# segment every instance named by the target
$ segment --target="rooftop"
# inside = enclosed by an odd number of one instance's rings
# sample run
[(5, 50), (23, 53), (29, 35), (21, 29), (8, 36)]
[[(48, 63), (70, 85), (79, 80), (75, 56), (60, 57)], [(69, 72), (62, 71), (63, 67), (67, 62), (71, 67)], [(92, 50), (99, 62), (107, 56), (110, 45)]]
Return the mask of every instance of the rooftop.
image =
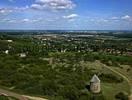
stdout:
[(90, 81), (91, 82), (96, 83), (100, 82), (100, 80), (97, 75), (94, 75)]

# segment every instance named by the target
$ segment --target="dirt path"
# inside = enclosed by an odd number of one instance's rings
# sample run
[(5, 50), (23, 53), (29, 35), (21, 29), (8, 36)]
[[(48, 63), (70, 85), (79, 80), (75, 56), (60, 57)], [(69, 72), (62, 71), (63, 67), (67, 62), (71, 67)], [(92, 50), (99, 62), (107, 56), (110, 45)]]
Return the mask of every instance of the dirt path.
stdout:
[(30, 100), (28, 99), (33, 100), (49, 100), (47, 99), (46, 99), (38, 97), (34, 97), (25, 95), (21, 95), (7, 90), (1, 89), (0, 90), (0, 94), (2, 94), (6, 96), (11, 96), (16, 98), (20, 100)]
[(119, 72), (115, 70), (110, 67), (109, 67), (104, 64), (103, 63), (103, 67), (107, 68), (108, 69), (117, 74), (127, 81), (128, 84), (130, 88), (130, 93), (129, 100), (132, 100), (132, 85), (129, 79), (125, 76)]
[(129, 100), (132, 100), (132, 93), (129, 97)]
[(25, 97), (29, 98), (31, 100), (49, 100), (47, 99), (46, 99), (38, 97), (29, 96), (23, 95)]
[(27, 98), (23, 96), (13, 92), (7, 90), (1, 89), (0, 90), (0, 94), (4, 94), (5, 95), (14, 97), (20, 100), (29, 100)]

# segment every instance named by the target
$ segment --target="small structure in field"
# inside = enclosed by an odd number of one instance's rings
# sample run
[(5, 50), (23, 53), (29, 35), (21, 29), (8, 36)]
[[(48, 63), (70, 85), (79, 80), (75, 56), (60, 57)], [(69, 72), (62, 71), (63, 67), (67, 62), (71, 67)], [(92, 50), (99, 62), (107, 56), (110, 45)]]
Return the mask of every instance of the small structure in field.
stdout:
[(26, 56), (26, 54), (24, 53), (20, 53), (20, 57), (23, 58), (27, 57)]
[(5, 54), (9, 54), (9, 50), (5, 50)]
[(12, 40), (7, 40), (7, 42), (12, 43), (14, 41)]
[(90, 83), (90, 91), (93, 93), (100, 93), (101, 89), (100, 82), (100, 80), (97, 75), (94, 75), (91, 80)]

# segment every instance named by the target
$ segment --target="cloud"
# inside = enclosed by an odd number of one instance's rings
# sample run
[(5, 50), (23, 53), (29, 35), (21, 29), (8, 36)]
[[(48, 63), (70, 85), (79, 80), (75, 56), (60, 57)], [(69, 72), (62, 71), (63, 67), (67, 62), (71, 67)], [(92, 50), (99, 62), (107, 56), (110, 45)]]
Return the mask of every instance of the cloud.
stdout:
[(38, 10), (43, 10), (43, 7), (41, 5), (37, 4), (33, 4), (32, 3), (31, 8)]
[(124, 15), (126, 16), (121, 17), (121, 19), (128, 20), (131, 18), (129, 15)]
[(94, 22), (101, 23), (106, 23), (111, 22), (107, 19), (100, 18), (102, 19), (96, 19), (96, 21)]
[(114, 20), (118, 20), (120, 18), (118, 17), (113, 17), (110, 19)]
[(121, 17), (121, 19), (127, 21), (128, 22), (132, 22), (132, 17), (128, 15), (124, 15), (126, 16)]
[(42, 18), (32, 19), (24, 18), (26, 19), (23, 19), (17, 22), (23, 22), (28, 23), (41, 22), (42, 20)]
[[(88, 22), (97, 23), (106, 23), (104, 24), (109, 23), (112, 21), (116, 21), (115, 20), (111, 20), (111, 18), (104, 18), (100, 17), (102, 18), (98, 17), (89, 17), (84, 21)], [(85, 19), (84, 17), (83, 19)]]
[(64, 16), (63, 17), (63, 18), (68, 19), (73, 19), (79, 16), (76, 14), (70, 14), (72, 15)]
[(24, 11), (28, 10), (29, 8), (29, 6), (24, 6), (26, 7), (18, 7), (6, 8), (0, 8), (0, 14), (7, 14), (15, 12)]
[(128, 15), (124, 15), (126, 16), (114, 17), (112, 17), (111, 20), (118, 21), (124, 20), (125, 21), (132, 21), (132, 17)]
[(44, 10), (48, 9), (53, 10), (66, 10), (73, 9), (76, 5), (70, 0), (36, 0), (34, 4), (31, 5), (31, 8), (39, 10)]
[(28, 6), (24, 6), (26, 7), (17, 7), (13, 8), (13, 11), (24, 11), (29, 9), (31, 7)]
[(23, 19), (22, 22), (30, 22), (30, 20), (28, 19)]
[(0, 22), (9, 23), (13, 23), (18, 22), (14, 19), (4, 18), (5, 19), (1, 19)]
[(0, 8), (0, 14), (7, 14), (12, 12), (12, 10), (10, 9), (4, 8)]
[[(54, 11), (63, 10), (68, 10), (73, 9), (76, 5), (70, 0), (34, 0), (36, 1), (32, 4), (28, 6), (20, 7), (16, 7), (4, 8), (0, 8), (0, 12), (1, 14), (8, 13), (12, 12), (25, 11), (33, 9), (38, 10), (50, 10)], [(9, 0), (7, 1), (13, 2), (16, 0)]]
[(42, 18), (30, 19), (26, 18), (22, 19), (14, 19), (4, 18), (6, 19), (1, 19), (0, 22), (13, 23), (32, 23), (39, 22), (43, 21)]

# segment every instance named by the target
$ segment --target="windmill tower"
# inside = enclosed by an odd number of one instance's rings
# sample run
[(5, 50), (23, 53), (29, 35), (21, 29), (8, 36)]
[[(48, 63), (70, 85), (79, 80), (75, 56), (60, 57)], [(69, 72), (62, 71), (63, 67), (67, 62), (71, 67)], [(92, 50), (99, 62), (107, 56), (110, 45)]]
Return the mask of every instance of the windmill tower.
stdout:
[(94, 75), (91, 80), (90, 83), (90, 91), (93, 93), (100, 93), (101, 89), (100, 82), (100, 80), (97, 75)]

